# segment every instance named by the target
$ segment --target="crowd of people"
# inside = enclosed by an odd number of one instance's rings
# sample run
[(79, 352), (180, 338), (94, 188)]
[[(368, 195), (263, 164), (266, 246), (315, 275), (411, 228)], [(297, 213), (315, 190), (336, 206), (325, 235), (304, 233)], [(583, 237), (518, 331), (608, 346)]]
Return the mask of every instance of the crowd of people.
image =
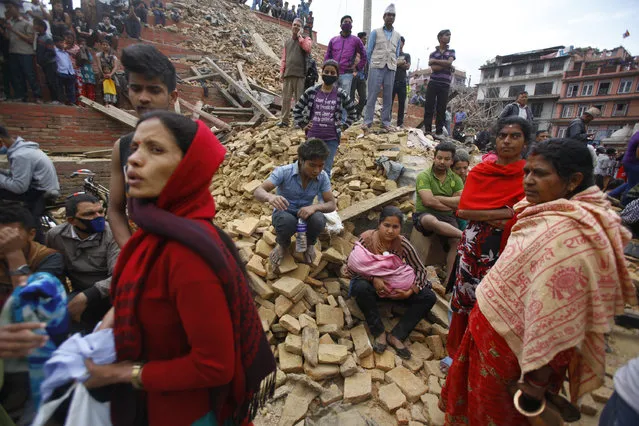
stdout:
[[(52, 416), (52, 424), (64, 424), (70, 401), (85, 388), (98, 402), (109, 401), (112, 424), (188, 425), (199, 424), (249, 424), (275, 387), (276, 364), (248, 287), (246, 270), (232, 240), (212, 223), (217, 208), (208, 187), (227, 151), (204, 123), (170, 112), (177, 98), (177, 75), (172, 62), (152, 45), (136, 44), (121, 50), (121, 65), (128, 75), (127, 94), (139, 118), (135, 130), (115, 141), (112, 152), (109, 204), (105, 206), (94, 196), (83, 193), (64, 194), (66, 222), (44, 233), (38, 223), (45, 199), (61, 196), (54, 165), (38, 146), (0, 126), (0, 139), (7, 152), (10, 170), (0, 174), (0, 358), (5, 359), (0, 400), (0, 413), (18, 424), (29, 424), (48, 401), (67, 400)], [(631, 236), (597, 184), (609, 181), (615, 152), (602, 152), (596, 163), (586, 141), (578, 138), (549, 139), (542, 129), (535, 138), (525, 105), (517, 104), (499, 118), (492, 132), (496, 150), (472, 168), (469, 154), (446, 140), (435, 146), (432, 165), (417, 176), (412, 221), (419, 238), (440, 241), (445, 250), (451, 321), (443, 367), (448, 373), (440, 402), (448, 425), (525, 425), (553, 412), (570, 419), (579, 398), (604, 384), (606, 337), (614, 317), (637, 300), (623, 252)], [(343, 131), (363, 112), (365, 130), (371, 129), (376, 93), (383, 88), (386, 103), (398, 92), (397, 69), (411, 67), (400, 36), (393, 27), (395, 8), (391, 4), (384, 13), (384, 26), (369, 34), (352, 35), (352, 17), (344, 17), (321, 68), (322, 82), (302, 91), (311, 40), (301, 34), (303, 20), (293, 19), (291, 39), (285, 45), (281, 70), (285, 90), (300, 97), (293, 109), (294, 124), (306, 132), (306, 141), (299, 145), (295, 162), (275, 168), (254, 193), (254, 198), (271, 206), (276, 245), (268, 258), (276, 272), (297, 233), (295, 248), (306, 264), (315, 261), (317, 240), (326, 227), (326, 214), (337, 210), (330, 173)], [(405, 340), (438, 300), (427, 275), (423, 257), (402, 233), (405, 216), (396, 206), (384, 207), (374, 228), (360, 234), (342, 272), (373, 336), (373, 351), (383, 354), (389, 347), (404, 360), (414, 356)], [(602, 425), (635, 424), (639, 418), (636, 359), (616, 373), (613, 396), (602, 417)], [(430, 59), (441, 80), (429, 95), (437, 103), (436, 134), (444, 129), (439, 112), (455, 53), (448, 48), (450, 30), (439, 32), (440, 46)], [(384, 300), (403, 305), (403, 314), (391, 331), (385, 332), (378, 304)], [(631, 174), (639, 155), (639, 132), (633, 136), (623, 161)], [(367, 107), (360, 110), (349, 94), (368, 78)], [(382, 113), (382, 129), (391, 129), (388, 103)], [(568, 376), (570, 401), (559, 392)], [(105, 59), (101, 69), (117, 69)]]
[(33, 0), (29, 3), (16, 0), (10, 0), (4, 3), (5, 16), (0, 17), (0, 44), (2, 48), (3, 100), (42, 102), (43, 96), (38, 77), (38, 70), (44, 75), (51, 103), (79, 104), (80, 95), (96, 101), (96, 85), (100, 83), (104, 105), (113, 105), (117, 104), (117, 91), (122, 85), (118, 77), (119, 67), (117, 56), (119, 38), (126, 37), (139, 40), (143, 26), (148, 26), (148, 17), (152, 13), (156, 25), (165, 26), (167, 14), (175, 22), (179, 22), (182, 14), (176, 6), (167, 11), (162, 0), (151, 0), (148, 6), (144, 0), (116, 0), (106, 3), (98, 0), (73, 9), (62, 0), (53, 0), (51, 11), (38, 0)]

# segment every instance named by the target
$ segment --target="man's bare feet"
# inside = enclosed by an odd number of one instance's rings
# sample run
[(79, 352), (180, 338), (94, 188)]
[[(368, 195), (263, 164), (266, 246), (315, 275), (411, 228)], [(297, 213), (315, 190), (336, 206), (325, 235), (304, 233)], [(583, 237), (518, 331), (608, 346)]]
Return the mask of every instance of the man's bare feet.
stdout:
[(273, 250), (271, 252), (269, 258), (272, 266), (274, 270), (277, 270), (284, 256), (285, 252), (285, 250), (281, 245), (277, 244)]
[(304, 254), (304, 263), (308, 264), (312, 264), (315, 259), (316, 255), (315, 249), (314, 245), (309, 245), (306, 250)]

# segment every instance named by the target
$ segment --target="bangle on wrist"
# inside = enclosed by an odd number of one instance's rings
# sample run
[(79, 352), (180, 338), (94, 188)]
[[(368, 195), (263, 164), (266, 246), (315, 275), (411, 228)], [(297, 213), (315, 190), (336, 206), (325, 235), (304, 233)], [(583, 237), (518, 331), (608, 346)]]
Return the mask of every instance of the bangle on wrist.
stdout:
[(141, 390), (143, 389), (142, 376), (143, 364), (134, 364), (133, 367), (131, 375), (131, 383), (134, 389)]

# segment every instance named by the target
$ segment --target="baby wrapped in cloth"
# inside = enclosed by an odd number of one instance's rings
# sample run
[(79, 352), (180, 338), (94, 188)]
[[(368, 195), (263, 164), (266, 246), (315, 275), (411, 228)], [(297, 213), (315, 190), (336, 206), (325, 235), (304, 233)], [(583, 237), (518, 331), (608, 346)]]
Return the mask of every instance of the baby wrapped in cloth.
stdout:
[(363, 278), (372, 280), (372, 277), (379, 277), (395, 292), (396, 290), (405, 291), (411, 288), (415, 281), (416, 275), (414, 269), (403, 261), (398, 255), (384, 251), (380, 254), (376, 254), (366, 249), (362, 243), (356, 242), (354, 247), (348, 259), (348, 269)]

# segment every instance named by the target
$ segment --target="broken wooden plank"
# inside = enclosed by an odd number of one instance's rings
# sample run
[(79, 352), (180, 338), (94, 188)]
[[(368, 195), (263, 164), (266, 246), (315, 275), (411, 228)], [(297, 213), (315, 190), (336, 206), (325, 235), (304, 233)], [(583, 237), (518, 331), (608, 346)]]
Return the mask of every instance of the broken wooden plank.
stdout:
[(207, 57), (204, 59), (210, 64), (213, 69), (221, 75), (223, 79), (237, 90), (243, 93), (244, 95), (249, 101), (252, 104), (260, 111), (264, 114), (266, 118), (271, 119), (277, 118), (250, 93), (247, 89), (243, 88), (241, 84), (238, 83), (215, 63), (214, 61)]
[(240, 61), (236, 63), (236, 64), (240, 78), (242, 81), (246, 89), (250, 89), (250, 86), (246, 76), (243, 70), (243, 63)]
[(113, 150), (111, 149), (98, 149), (100, 150), (96, 150), (88, 151), (84, 152), (84, 156), (88, 158), (106, 158), (111, 156)]
[(222, 85), (217, 82), (212, 83), (218, 90), (223, 97), (233, 106), (239, 108), (243, 107), (242, 106), (226, 89), (227, 88), (222, 87)]
[(194, 76), (198, 76), (202, 75), (196, 66), (191, 66), (190, 68), (194, 75)]
[(193, 111), (192, 112), (192, 116), (193, 120), (198, 120), (202, 111), (203, 103), (201, 100), (198, 100), (195, 105), (195, 107)]
[(207, 74), (204, 74), (190, 77), (182, 78), (183, 83), (184, 82), (190, 82), (207, 79), (219, 76), (219, 74), (215, 73), (211, 73)]
[(249, 83), (250, 88), (270, 95), (276, 97), (281, 96), (271, 91), (257, 84), (253, 83)]
[(242, 107), (238, 108), (232, 107), (218, 107), (207, 105), (204, 108), (206, 111), (215, 113), (222, 112), (241, 112), (254, 114), (254, 110), (251, 108), (246, 108)]
[[(215, 117), (210, 114), (200, 110), (199, 113), (201, 117), (213, 123), (217, 127), (221, 129), (227, 130), (231, 130), (231, 127), (225, 122), (216, 117)], [(196, 111), (196, 106), (181, 98), (179, 98), (179, 102), (189, 111)]]
[(81, 95), (80, 99), (81, 103), (90, 107), (118, 121), (131, 127), (135, 127), (138, 121), (138, 118), (114, 106), (107, 107), (97, 102), (91, 100)]
[(352, 205), (338, 212), (342, 221), (346, 221), (351, 219), (374, 208), (382, 205), (402, 196), (415, 192), (415, 187), (409, 186), (404, 186), (378, 196), (374, 198), (362, 201)]

